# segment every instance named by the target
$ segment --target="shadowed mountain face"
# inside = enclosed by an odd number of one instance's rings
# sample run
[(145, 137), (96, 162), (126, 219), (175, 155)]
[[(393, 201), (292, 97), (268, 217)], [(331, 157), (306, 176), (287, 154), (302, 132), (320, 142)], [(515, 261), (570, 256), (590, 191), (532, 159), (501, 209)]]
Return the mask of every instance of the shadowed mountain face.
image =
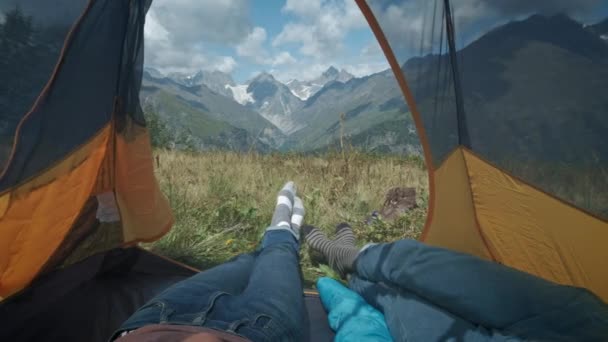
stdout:
[(601, 39), (608, 43), (608, 18), (606, 18), (598, 23), (593, 25), (588, 26), (586, 29), (590, 32), (596, 35), (600, 36)]
[(290, 134), (300, 129), (302, 125), (294, 119), (294, 114), (302, 108), (303, 103), (299, 98), (294, 95), (286, 85), (278, 81), (271, 75), (267, 73), (262, 73), (249, 82), (246, 93), (250, 94), (253, 101), (246, 106), (253, 109), (280, 129), (284, 134)]
[[(352, 79), (344, 83), (333, 81), (307, 100), (303, 108), (296, 115), (297, 121), (302, 122), (305, 126), (291, 136), (289, 140), (297, 149), (320, 148), (337, 140), (341, 136), (360, 136), (366, 132), (384, 135), (391, 134), (387, 131), (367, 131), (376, 126), (381, 125), (387, 121), (401, 121), (404, 126), (398, 128), (399, 132), (408, 131), (413, 125), (405, 103), (391, 70), (365, 77)], [(407, 142), (413, 146), (417, 146), (415, 133)], [(400, 150), (406, 150), (405, 146), (401, 146)]]
[[(510, 159), (559, 160), (573, 162), (595, 162), (596, 155), (608, 157), (608, 150), (601, 132), (606, 132), (608, 103), (608, 97), (604, 96), (608, 90), (608, 46), (596, 35), (584, 29), (582, 25), (565, 16), (546, 17), (535, 15), (525, 20), (508, 24), (491, 31), (459, 52), (458, 57), (467, 126), (472, 148), (483, 155)], [(457, 137), (454, 90), (448, 56), (429, 56), (408, 61), (403, 68), (416, 92), (416, 97), (438, 162), (455, 146)], [(448, 81), (436, 82), (438, 78)]]
[(253, 148), (262, 151), (268, 151), (281, 144), (284, 135), (271, 123), (265, 119), (258, 113), (243, 106), (232, 99), (214, 91), (201, 82), (196, 85), (187, 86), (168, 77), (156, 78), (147, 70), (144, 75), (140, 97), (143, 106), (147, 112), (152, 112), (161, 121), (165, 124), (170, 135), (190, 142), (187, 146), (197, 149), (227, 149), (241, 151), (246, 151)]
[[(608, 83), (608, 46), (599, 35), (585, 28), (579, 23), (565, 16), (544, 17), (536, 15), (524, 20), (510, 23), (489, 32), (457, 53), (466, 124), (459, 135), (468, 134), (472, 150), (487, 160), (546, 191), (600, 216), (608, 217), (608, 204), (593, 200), (596, 187), (607, 182), (608, 162), (608, 146), (606, 138), (608, 133)], [(428, 56), (407, 61), (403, 67), (413, 89), (424, 123), (436, 166), (458, 145), (459, 130), (457, 124), (455, 93), (450, 61), (447, 56)]]
[[(608, 46), (598, 35), (590, 32), (579, 23), (563, 15), (548, 17), (535, 15), (525, 20), (510, 23), (490, 31), (457, 53), (468, 129), (473, 149), (483, 155), (509, 160), (564, 160), (572, 163), (606, 161), (608, 144), (604, 143), (603, 133), (608, 125), (605, 113), (608, 109), (608, 76), (607, 72)], [(359, 131), (346, 131), (355, 135), (383, 122), (406, 117), (400, 115), (408, 110), (391, 73), (381, 73), (360, 79), (354, 79), (344, 84), (329, 84), (309, 99), (297, 116), (306, 120), (306, 127), (294, 134), (293, 139), (304, 145), (325, 143), (329, 133), (335, 132), (341, 112), (346, 114), (346, 124), (357, 122)], [(440, 162), (457, 144), (456, 108), (450, 61), (447, 55), (432, 55), (409, 59), (402, 68), (413, 91), (432, 145), (436, 164)]]

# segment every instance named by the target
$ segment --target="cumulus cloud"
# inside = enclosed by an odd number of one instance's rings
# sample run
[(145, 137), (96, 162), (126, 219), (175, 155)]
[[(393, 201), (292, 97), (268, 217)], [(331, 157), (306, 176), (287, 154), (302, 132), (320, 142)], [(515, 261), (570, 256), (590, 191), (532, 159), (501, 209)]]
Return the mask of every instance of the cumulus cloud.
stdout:
[(388, 69), (388, 63), (374, 38), (359, 52), (346, 49), (346, 43), (350, 35), (362, 29), (367, 30), (371, 34), (366, 21), (355, 2), (350, 0), (321, 0), (307, 1), (287, 0), (282, 9), (283, 13), (290, 15), (292, 19), (286, 23), (281, 31), (272, 41), (272, 46), (276, 48), (281, 47), (295, 50), (299, 54), (297, 63), (284, 65), (273, 70), (277, 78), (283, 81), (292, 79), (309, 80), (316, 78), (331, 66), (346, 70), (357, 76), (363, 76)]
[(295, 79), (306, 81), (316, 78), (330, 67), (332, 66), (339, 69), (343, 69), (356, 76), (361, 77), (386, 70), (390, 67), (381, 51), (380, 54), (376, 54), (365, 56), (362, 54), (345, 58), (340, 58), (321, 62), (310, 59), (303, 62), (299, 61), (296, 63), (285, 65), (281, 67), (270, 70), (278, 79), (284, 82)]
[(209, 47), (213, 44), (239, 44), (248, 37), (252, 29), (248, 14), (248, 3), (244, 0), (227, 0), (223, 1), (207, 0), (155, 0), (147, 15), (144, 31), (145, 35), (145, 52), (146, 64), (157, 68), (164, 72), (178, 72), (185, 73), (200, 69), (231, 72), (238, 66), (234, 57), (214, 55)]
[(333, 64), (329, 63), (321, 63), (310, 61), (310, 62), (293, 65), (289, 67), (271, 70), (277, 79), (283, 82), (286, 82), (293, 79), (297, 79), (302, 81), (306, 81), (317, 77), (326, 70)]
[(180, 73), (188, 73), (198, 69), (213, 70), (219, 70), (225, 72), (231, 72), (236, 68), (237, 63), (232, 56), (219, 56), (211, 55), (206, 53), (196, 45), (188, 46), (178, 46), (172, 39), (172, 35), (169, 30), (159, 23), (155, 12), (150, 12), (146, 19), (146, 24), (144, 28), (145, 40), (145, 53), (146, 64), (153, 66), (165, 73), (179, 72)]
[(229, 56), (224, 56), (219, 59), (217, 63), (215, 63), (216, 67), (216, 69), (222, 72), (227, 73), (232, 73), (233, 70), (237, 67), (237, 63), (233, 57)]
[(287, 1), (282, 11), (294, 15), (296, 19), (286, 24), (282, 30), (273, 41), (273, 47), (282, 46), (288, 44), (300, 45), (299, 52), (305, 55), (321, 60), (333, 57), (340, 53), (344, 46), (344, 39), (351, 30), (366, 27), (366, 22), (355, 2), (344, 0), (329, 0), (324, 2), (316, 1), (305, 2), (301, 1)]
[(244, 0), (155, 0), (152, 4), (150, 11), (154, 13), (159, 23), (167, 29), (176, 45), (183, 46), (205, 42), (228, 43), (238, 43), (248, 34), (251, 29), (248, 12), (248, 2)]
[(375, 59), (384, 58), (384, 54), (380, 47), (379, 43), (375, 40), (371, 41), (362, 48), (360, 54), (362, 58), (369, 59)]
[(287, 51), (282, 51), (274, 57), (271, 64), (274, 66), (291, 65), (297, 62), (297, 60)]
[(390, 67), (386, 61), (377, 61), (375, 62), (362, 62), (344, 66), (345, 70), (357, 77), (361, 77), (380, 72), (388, 69)]
[(265, 46), (267, 39), (267, 34), (265, 29), (261, 27), (255, 27), (249, 34), (245, 40), (236, 46), (236, 51), (239, 56), (248, 58), (251, 61), (259, 65), (268, 65), (275, 67), (294, 64), (296, 60), (289, 51), (281, 51), (272, 56), (271, 54)]
[(305, 1), (299, 0), (287, 0), (286, 5), (282, 8), (282, 12), (291, 13), (303, 16), (313, 16), (319, 13), (321, 9), (321, 0), (309, 0)]
[(240, 56), (246, 57), (250, 59), (259, 64), (263, 64), (267, 63), (268, 53), (264, 48), (264, 44), (267, 38), (267, 34), (265, 29), (261, 27), (255, 27), (247, 36), (245, 40), (238, 44), (236, 48), (237, 54)]

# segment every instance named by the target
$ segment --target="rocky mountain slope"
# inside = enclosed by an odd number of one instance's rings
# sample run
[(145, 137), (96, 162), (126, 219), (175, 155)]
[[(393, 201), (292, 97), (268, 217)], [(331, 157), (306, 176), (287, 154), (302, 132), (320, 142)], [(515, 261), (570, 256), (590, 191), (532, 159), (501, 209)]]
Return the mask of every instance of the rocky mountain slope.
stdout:
[(333, 66), (329, 68), (318, 77), (309, 81), (302, 81), (295, 79), (293, 79), (285, 83), (289, 88), (293, 94), (302, 100), (305, 101), (319, 91), (327, 84), (334, 81), (344, 83), (355, 77), (343, 69), (340, 71)]
[(265, 72), (260, 74), (250, 81), (246, 90), (253, 101), (247, 104), (248, 107), (259, 113), (266, 119), (271, 122), (284, 133), (288, 135), (300, 129), (303, 125), (294, 119), (295, 115), (303, 105), (302, 101), (294, 95), (286, 85), (278, 81), (271, 75)]
[[(266, 150), (281, 144), (284, 136), (275, 126), (258, 113), (249, 109), (234, 101), (232, 97), (228, 97), (213, 91), (203, 83), (189, 86), (181, 84), (169, 77), (156, 78), (146, 71), (144, 75), (140, 97), (144, 108), (153, 110), (171, 127), (181, 132), (185, 130), (196, 140), (212, 137), (216, 138), (228, 131), (232, 132), (238, 136), (237, 142), (230, 144), (231, 149), (243, 150), (260, 143), (261, 150)], [(195, 122), (213, 122), (211, 126), (218, 129), (205, 128), (202, 124), (195, 124)]]

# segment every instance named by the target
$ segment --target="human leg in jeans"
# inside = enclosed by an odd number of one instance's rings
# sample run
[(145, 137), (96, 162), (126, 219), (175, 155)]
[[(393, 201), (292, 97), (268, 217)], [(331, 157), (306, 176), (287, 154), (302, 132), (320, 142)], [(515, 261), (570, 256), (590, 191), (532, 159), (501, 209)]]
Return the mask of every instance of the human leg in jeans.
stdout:
[(260, 247), (256, 252), (239, 256), (231, 261), (196, 275), (172, 286), (154, 298), (124, 323), (115, 336), (119, 336), (122, 332), (135, 330), (146, 325), (157, 324), (165, 324), (198, 326), (224, 331), (241, 336), (253, 341), (289, 341), (298, 340), (303, 330), (302, 324), (304, 308), (302, 294), (302, 283), (299, 270), (299, 227), (303, 219), (304, 211), (301, 201), (295, 195), (295, 189), (292, 182), (286, 184), (279, 194), (275, 211), (271, 224), (265, 234)]
[(476, 325), (457, 316), (444, 309), (437, 306), (406, 290), (394, 288), (381, 283), (377, 283), (365, 280), (354, 274), (349, 278), (349, 288), (361, 295), (366, 301), (384, 314), (386, 323), (394, 341), (448, 341), (452, 339), (456, 341), (487, 341), (498, 337), (496, 332), (489, 330), (482, 326)]
[[(586, 290), (552, 283), (529, 274), (469, 255), (431, 246), (412, 240), (403, 240), (388, 244), (374, 245), (361, 251), (353, 246), (347, 246), (328, 239), (318, 234), (307, 234), (307, 240), (313, 248), (319, 249), (337, 268), (353, 274), (350, 285), (370, 303), (385, 313), (387, 324), (394, 337), (400, 337), (408, 331), (415, 331), (420, 340), (436, 340), (438, 335), (432, 329), (443, 329), (447, 336), (462, 338), (467, 335), (469, 341), (482, 338), (501, 340), (507, 336), (545, 340), (568, 337), (593, 339), (608, 335), (608, 309), (605, 303)], [(424, 335), (426, 323), (431, 325), (426, 331), (436, 335)]]

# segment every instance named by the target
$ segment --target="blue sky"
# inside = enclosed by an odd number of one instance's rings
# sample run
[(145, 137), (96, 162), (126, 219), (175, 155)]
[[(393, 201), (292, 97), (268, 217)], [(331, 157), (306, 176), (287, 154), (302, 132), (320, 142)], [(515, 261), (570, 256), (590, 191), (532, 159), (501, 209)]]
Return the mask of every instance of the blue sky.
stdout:
[[(357, 76), (363, 76), (389, 68), (370, 29), (353, 0), (154, 0), (146, 20), (145, 35), (147, 66), (156, 68), (165, 73), (194, 73), (199, 70), (218, 70), (230, 73), (239, 82), (244, 82), (260, 72), (266, 71), (283, 81), (295, 78), (302, 80), (315, 78), (330, 66), (343, 68)], [(585, 24), (595, 23), (608, 17), (608, 0), (452, 0), (457, 30), (457, 45), (462, 47), (492, 28), (512, 20), (523, 19), (534, 13), (549, 15), (563, 12)], [(374, 12), (400, 61), (419, 54), (437, 53), (443, 0), (366, 0)], [(74, 3), (85, 4), (87, 0), (0, 0), (0, 21), (4, 20), (2, 12), (19, 5), (27, 14), (46, 21), (64, 20), (73, 16), (49, 16), (49, 12), (59, 13), (63, 10), (79, 8)], [(435, 30), (429, 28), (435, 16)]]
[[(354, 1), (346, 0), (154, 0), (146, 21), (146, 64), (163, 72), (193, 73), (200, 69), (219, 70), (232, 74), (237, 82), (244, 82), (262, 71), (270, 72), (283, 82), (295, 78), (302, 80), (315, 78), (330, 66), (343, 68), (359, 77), (384, 70), (389, 67), (372, 33)], [(584, 23), (592, 23), (608, 17), (608, 2), (601, 0), (557, 0), (545, 1), (515, 0), (504, 1), (488, 0), (454, 0), (456, 21), (461, 46), (492, 28), (511, 20), (524, 18), (532, 13), (553, 14), (562, 11)], [(440, 21), (436, 19), (436, 30), (429, 29), (435, 11), (437, 19), (441, 14), (441, 1), (423, 0), (368, 0), (389, 39), (393, 39), (395, 52), (403, 59), (419, 53), (435, 52), (431, 41), (437, 42), (439, 37), (430, 37), (431, 32), (438, 36)]]
[(303, 79), (314, 78), (331, 66), (345, 69), (358, 76), (385, 70), (388, 66), (372, 33), (354, 1), (336, 0), (275, 0), (257, 1), (235, 0), (155, 0), (148, 14), (146, 26), (146, 64), (167, 73), (176, 72), (188, 73), (200, 69), (219, 70), (231, 73), (238, 82), (244, 82), (264, 70), (284, 81), (294, 78)]

